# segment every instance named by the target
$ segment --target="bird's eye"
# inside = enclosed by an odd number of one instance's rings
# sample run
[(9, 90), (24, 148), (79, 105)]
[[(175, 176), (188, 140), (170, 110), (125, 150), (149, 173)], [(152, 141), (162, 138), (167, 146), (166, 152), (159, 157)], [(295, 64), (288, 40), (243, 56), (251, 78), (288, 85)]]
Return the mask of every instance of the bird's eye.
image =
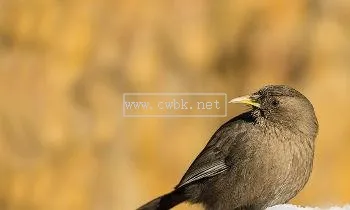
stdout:
[(277, 107), (279, 105), (279, 101), (277, 99), (273, 99), (272, 101), (272, 105), (275, 107)]

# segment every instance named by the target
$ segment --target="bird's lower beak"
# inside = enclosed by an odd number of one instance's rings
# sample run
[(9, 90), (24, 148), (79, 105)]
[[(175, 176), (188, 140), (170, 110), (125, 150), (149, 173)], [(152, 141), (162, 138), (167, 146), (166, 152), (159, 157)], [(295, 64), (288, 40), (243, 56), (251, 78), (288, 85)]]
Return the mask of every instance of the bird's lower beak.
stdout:
[(232, 99), (232, 100), (228, 102), (231, 103), (244, 103), (242, 104), (252, 105), (252, 106), (260, 108), (260, 104), (251, 96), (249, 95), (245, 95), (247, 96), (244, 96)]

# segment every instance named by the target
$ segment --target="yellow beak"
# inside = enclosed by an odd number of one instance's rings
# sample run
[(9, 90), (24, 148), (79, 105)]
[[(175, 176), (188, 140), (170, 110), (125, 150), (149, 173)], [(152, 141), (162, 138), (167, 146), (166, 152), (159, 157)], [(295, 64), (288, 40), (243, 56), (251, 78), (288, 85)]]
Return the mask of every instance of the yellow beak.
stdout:
[(253, 99), (250, 95), (245, 95), (247, 96), (244, 96), (232, 99), (232, 100), (228, 102), (230, 103), (241, 103), (254, 106), (260, 108), (260, 104)]

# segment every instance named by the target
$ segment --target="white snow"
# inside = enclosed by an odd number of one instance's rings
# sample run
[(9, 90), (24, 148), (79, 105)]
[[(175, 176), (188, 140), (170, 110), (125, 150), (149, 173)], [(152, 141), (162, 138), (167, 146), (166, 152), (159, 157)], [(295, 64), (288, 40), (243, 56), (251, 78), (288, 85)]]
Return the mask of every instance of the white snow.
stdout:
[(286, 204), (282, 205), (278, 205), (268, 208), (268, 210), (350, 210), (350, 205), (348, 205), (341, 207), (333, 206), (335, 207), (303, 207), (289, 204)]

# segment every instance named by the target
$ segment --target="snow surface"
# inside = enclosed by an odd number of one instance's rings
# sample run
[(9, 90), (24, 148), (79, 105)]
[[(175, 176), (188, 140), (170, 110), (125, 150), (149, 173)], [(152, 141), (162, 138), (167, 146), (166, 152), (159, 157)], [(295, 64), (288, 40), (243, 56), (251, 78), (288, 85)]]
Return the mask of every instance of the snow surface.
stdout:
[(341, 207), (337, 207), (337, 206), (325, 208), (317, 207), (303, 207), (289, 204), (286, 204), (282, 205), (278, 205), (268, 208), (268, 210), (350, 210), (350, 205), (348, 205)]

